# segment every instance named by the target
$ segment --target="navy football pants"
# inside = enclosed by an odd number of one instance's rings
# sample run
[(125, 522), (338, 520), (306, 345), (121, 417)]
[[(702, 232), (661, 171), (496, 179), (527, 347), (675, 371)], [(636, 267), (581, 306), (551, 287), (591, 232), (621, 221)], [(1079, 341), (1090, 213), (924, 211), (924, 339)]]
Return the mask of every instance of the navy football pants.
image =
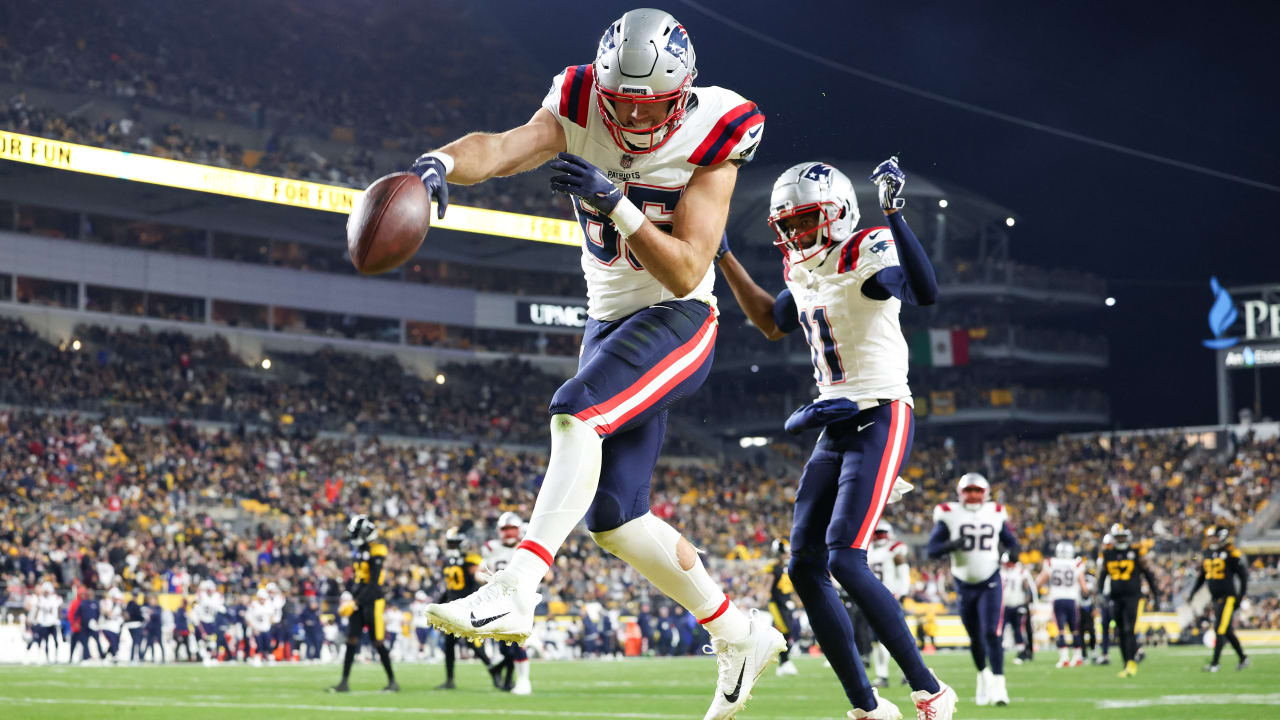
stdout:
[(648, 307), (619, 320), (604, 322), (589, 318), (583, 340), (578, 372), (559, 388), (549, 406), (550, 415), (569, 414), (587, 423), (603, 438), (602, 463), (597, 494), (585, 518), (591, 532), (609, 531), (649, 512), (650, 481), (664, 440), (668, 408), (703, 385), (712, 364), (717, 327), (716, 315), (707, 303), (690, 300), (672, 300)]
[(970, 649), (976, 667), (980, 671), (986, 668), (989, 663), (994, 674), (1003, 676), (1003, 649), (1002, 638), (1003, 610), (1003, 588), (998, 569), (987, 581), (971, 584), (956, 580), (957, 592), (959, 599), (961, 620), (970, 638)]
[(895, 598), (869, 569), (865, 554), (899, 471), (909, 453), (914, 435), (911, 406), (900, 400), (861, 411), (851, 419), (826, 426), (805, 468), (797, 492), (791, 540), (792, 557), (788, 572), (809, 616), (814, 633), (853, 706), (867, 711), (876, 707), (871, 688), (857, 651), (853, 624), (830, 579), (833, 575), (858, 606), (879, 641), (886, 646), (914, 688), (936, 692), (938, 686), (925, 666)]

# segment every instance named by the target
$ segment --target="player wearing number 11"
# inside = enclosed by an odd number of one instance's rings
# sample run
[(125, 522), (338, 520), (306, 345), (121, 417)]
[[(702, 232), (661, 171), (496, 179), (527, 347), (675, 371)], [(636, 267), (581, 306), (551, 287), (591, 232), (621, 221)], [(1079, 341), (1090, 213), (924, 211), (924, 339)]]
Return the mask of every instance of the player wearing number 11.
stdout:
[(589, 314), (577, 373), (560, 387), (550, 402), (551, 454), (525, 534), (506, 567), (471, 597), (426, 608), (429, 621), (452, 634), (524, 643), (532, 629), (539, 585), (569, 533), (582, 519), (598, 544), (632, 566), (697, 619), (710, 634), (719, 672), (717, 690), (706, 719), (732, 718), (748, 699), (756, 679), (786, 646), (767, 615), (747, 616), (707, 573), (693, 545), (675, 529), (649, 512), (650, 480), (663, 442), (669, 406), (698, 389), (710, 371), (717, 328), (712, 261), (720, 250), (738, 167), (752, 160), (762, 136), (764, 117), (755, 104), (722, 87), (694, 87), (696, 54), (688, 33), (668, 12), (638, 8), (609, 25), (601, 37), (594, 62), (568, 67), (554, 79), (541, 107), (525, 125), (499, 134), (473, 133), (419, 158), (412, 167), (444, 215), (449, 183), (472, 184), (533, 169), (552, 159), (551, 189), (569, 195), (585, 235), (581, 263), (587, 281)]
[(877, 186), (886, 226), (857, 229), (859, 212), (852, 182), (836, 168), (823, 162), (802, 162), (785, 171), (773, 185), (768, 222), (776, 232), (787, 287), (776, 298), (758, 285), (729, 252), (718, 264), (744, 312), (764, 335), (774, 341), (795, 330), (802, 331), (810, 347), (819, 399), (795, 412), (784, 425), (791, 432), (820, 428), (822, 432), (801, 476), (795, 502), (789, 576), (806, 609), (813, 630), (852, 707), (847, 717), (893, 720), (902, 713), (873, 689), (855, 647), (852, 623), (831, 581), (832, 576), (847, 590), (911, 684), (918, 719), (950, 720), (957, 695), (927, 669), (894, 596), (869, 569), (867, 557), (878, 521), (895, 492), (897, 475), (910, 450), (914, 433), (911, 392), (907, 381), (908, 351), (898, 320), (901, 303), (932, 305), (938, 292), (934, 271), (922, 247), (899, 212), (905, 176), (895, 158), (878, 165), (870, 178)]

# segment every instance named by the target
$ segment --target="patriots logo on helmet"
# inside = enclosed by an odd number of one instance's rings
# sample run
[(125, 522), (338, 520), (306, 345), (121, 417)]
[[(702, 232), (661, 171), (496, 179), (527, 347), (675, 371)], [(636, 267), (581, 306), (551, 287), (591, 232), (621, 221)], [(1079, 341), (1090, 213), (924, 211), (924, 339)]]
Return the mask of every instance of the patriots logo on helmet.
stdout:
[(600, 42), (597, 57), (616, 47), (615, 33), (616, 31), (616, 24), (609, 26), (602, 37)]
[[(681, 26), (676, 26), (670, 34), (665, 48), (667, 52), (679, 59), (681, 63), (687, 67), (689, 64), (689, 40), (686, 30)], [(606, 34), (606, 38), (612, 39), (611, 32)]]
[(828, 165), (819, 163), (812, 166), (805, 171), (801, 177), (808, 180), (830, 183), (832, 167)]

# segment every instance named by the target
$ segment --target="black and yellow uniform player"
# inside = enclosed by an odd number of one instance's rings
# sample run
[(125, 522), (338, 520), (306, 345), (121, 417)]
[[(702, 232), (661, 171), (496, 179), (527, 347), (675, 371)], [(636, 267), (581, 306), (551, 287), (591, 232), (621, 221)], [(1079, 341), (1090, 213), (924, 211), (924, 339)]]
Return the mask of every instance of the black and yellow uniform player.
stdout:
[[(457, 527), (447, 529), (445, 536), (445, 550), (443, 564), (443, 589), (441, 602), (448, 602), (466, 597), (478, 589), (479, 583), (475, 575), (483, 559), (478, 554), (465, 551), (463, 546), (465, 538)], [(460, 639), (446, 632), (444, 639), (446, 680), (435, 689), (455, 690), (455, 669), (456, 649)], [(484, 648), (483, 641), (473, 643), (473, 648), (477, 659), (484, 663), (490, 674), (493, 685), (499, 690), (508, 690), (501, 678), (501, 662), (491, 663)]]
[(784, 539), (775, 539), (772, 545), (773, 560), (766, 568), (766, 573), (771, 577), (769, 610), (775, 627), (786, 639), (786, 647), (780, 655), (779, 666), (776, 671), (779, 676), (799, 674), (796, 668), (789, 658), (789, 651), (795, 639), (793, 631), (793, 616), (787, 605), (793, 604), (794, 588), (787, 571), (789, 559), (789, 542)]
[(1242, 670), (1249, 666), (1249, 659), (1244, 653), (1232, 625), (1234, 614), (1247, 590), (1248, 574), (1242, 553), (1232, 544), (1228, 527), (1213, 526), (1206, 529), (1204, 535), (1205, 552), (1201, 561), (1200, 572), (1191, 591), (1192, 597), (1207, 581), (1216, 617), (1215, 629), (1216, 637), (1211, 663), (1203, 668), (1206, 672), (1217, 672), (1224, 642), (1230, 642), (1239, 659), (1236, 670)]
[(367, 628), (372, 643), (382, 662), (388, 681), (382, 692), (399, 692), (399, 687), (394, 676), (389, 651), (384, 642), (385, 634), (384, 619), (385, 601), (382, 588), (385, 577), (384, 565), (388, 555), (388, 547), (377, 540), (377, 529), (365, 514), (351, 516), (346, 529), (347, 538), (354, 546), (353, 570), (355, 585), (353, 596), (355, 608), (348, 620), (346, 645), (341, 682), (331, 688), (331, 692), (349, 692), (348, 679), (362, 636)]
[(1100, 561), (1097, 592), (1099, 598), (1107, 597), (1112, 607), (1112, 615), (1116, 631), (1116, 641), (1120, 648), (1125, 667), (1117, 674), (1121, 677), (1136, 676), (1138, 651), (1136, 627), (1142, 595), (1141, 580), (1145, 576), (1149, 590), (1154, 597), (1157, 588), (1154, 577), (1144, 561), (1144, 553), (1133, 545), (1132, 532), (1122, 524), (1116, 523), (1111, 528), (1112, 546), (1104, 548)]

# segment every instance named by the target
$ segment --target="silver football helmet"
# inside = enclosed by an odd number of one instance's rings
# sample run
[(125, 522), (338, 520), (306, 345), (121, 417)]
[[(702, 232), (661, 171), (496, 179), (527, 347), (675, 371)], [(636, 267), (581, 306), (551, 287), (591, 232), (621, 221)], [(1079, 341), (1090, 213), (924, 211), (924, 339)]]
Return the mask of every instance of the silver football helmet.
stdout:
[(521, 533), (523, 529), (523, 522), (519, 515), (513, 512), (508, 511), (501, 514), (498, 519), (497, 525), (501, 542), (505, 545), (512, 546), (519, 542)]
[(1076, 556), (1076, 551), (1073, 543), (1066, 541), (1060, 541), (1055, 545), (1054, 554), (1055, 558), (1062, 559), (1074, 559)]
[[(970, 510), (976, 510), (988, 499), (990, 492), (990, 486), (986, 478), (982, 474), (970, 472), (963, 475), (957, 483), (957, 491), (961, 497), (963, 507)], [(983, 491), (982, 502), (975, 504), (963, 502), (964, 496), (964, 491), (970, 488), (979, 488)]]
[[(644, 8), (627, 12), (607, 28), (601, 39), (594, 64), (594, 81), (598, 111), (617, 145), (626, 152), (637, 154), (651, 152), (666, 143), (684, 119), (692, 83), (696, 76), (695, 53), (686, 31), (671, 14), (659, 10)], [(661, 122), (646, 128), (631, 128), (617, 113), (614, 102), (633, 104), (670, 103)]]
[[(819, 256), (834, 244), (851, 236), (860, 218), (854, 188), (847, 176), (829, 164), (818, 162), (805, 162), (790, 167), (776, 180), (771, 193), (769, 223), (776, 236), (774, 244), (787, 255), (790, 264), (795, 265)], [(801, 217), (816, 214), (810, 223)]]
[(873, 543), (877, 545), (893, 541), (895, 538), (895, 533), (892, 525), (882, 518), (878, 522), (873, 533)]

